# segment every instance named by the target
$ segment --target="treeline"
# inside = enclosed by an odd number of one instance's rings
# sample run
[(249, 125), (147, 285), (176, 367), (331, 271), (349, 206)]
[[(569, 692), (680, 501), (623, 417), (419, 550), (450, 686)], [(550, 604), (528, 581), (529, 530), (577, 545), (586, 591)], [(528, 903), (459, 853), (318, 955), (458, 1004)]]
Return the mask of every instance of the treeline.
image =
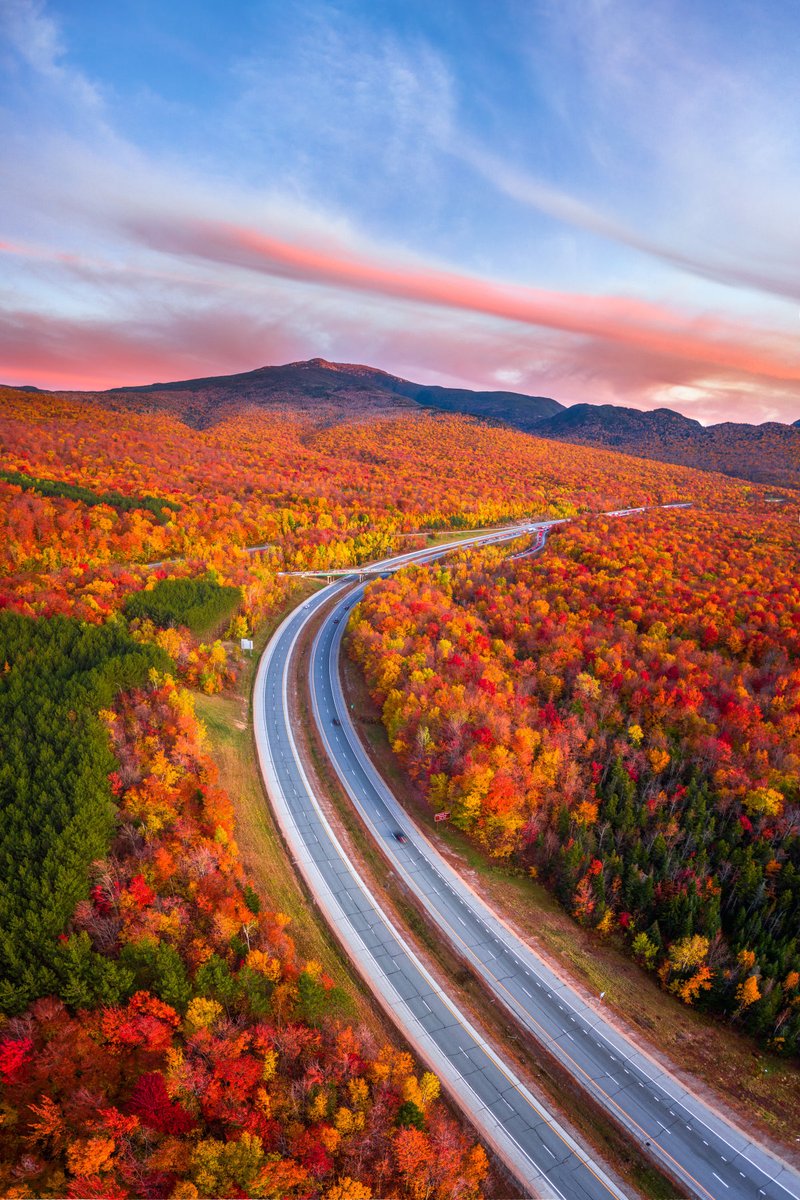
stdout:
[(144, 619), (161, 628), (173, 628), (177, 626), (186, 626), (198, 635), (206, 632), (231, 614), (233, 607), (241, 601), (241, 591), (238, 587), (224, 586), (208, 577), (196, 579), (168, 579), (159, 581), (154, 588), (133, 594), (125, 601), (124, 612), (129, 619)]
[(180, 504), (166, 499), (149, 495), (129, 496), (116, 491), (97, 493), (85, 487), (58, 481), (38, 478), (19, 472), (0, 469), (0, 479), (17, 486), (26, 491), (34, 491), (45, 497), (61, 497), (80, 502), (88, 506), (105, 505), (112, 507), (121, 512), (127, 512), (135, 510), (145, 510), (151, 512), (158, 524), (165, 525), (172, 512), (180, 511)]
[(113, 992), (114, 966), (58, 941), (79, 900), (87, 897), (89, 864), (107, 852), (113, 824), (113, 808), (108, 776), (115, 766), (106, 731), (96, 714), (111, 703), (117, 691), (142, 684), (150, 668), (167, 660), (158, 649), (135, 644), (119, 621), (91, 628), (68, 618), (33, 620), (6, 612), (0, 614), (0, 722), (4, 754), (0, 767), (0, 1010), (6, 1013), (20, 1012), (35, 997), (53, 992), (67, 999), (84, 998), (89, 974), (97, 974), (95, 993)]

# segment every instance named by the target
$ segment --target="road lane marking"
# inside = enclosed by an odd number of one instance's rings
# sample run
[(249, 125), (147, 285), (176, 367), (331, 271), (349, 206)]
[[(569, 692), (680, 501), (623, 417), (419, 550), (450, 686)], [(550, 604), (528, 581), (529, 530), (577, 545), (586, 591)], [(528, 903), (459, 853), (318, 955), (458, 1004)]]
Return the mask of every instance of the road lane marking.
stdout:
[(730, 1185), (728, 1184), (715, 1173), (717, 1172), (712, 1171), (712, 1175), (721, 1183), (728, 1189)]

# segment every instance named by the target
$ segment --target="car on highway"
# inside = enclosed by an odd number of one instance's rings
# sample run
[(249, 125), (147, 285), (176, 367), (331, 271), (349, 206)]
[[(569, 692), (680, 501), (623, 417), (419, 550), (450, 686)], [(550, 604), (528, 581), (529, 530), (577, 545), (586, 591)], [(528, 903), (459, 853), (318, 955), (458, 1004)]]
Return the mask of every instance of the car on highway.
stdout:
[(332, 720), (332, 725), (337, 727), (341, 727), (341, 722), (337, 717), (333, 717)]
[(406, 835), (400, 830), (395, 830), (393, 835), (396, 840), (401, 843), (406, 843), (407, 839)]

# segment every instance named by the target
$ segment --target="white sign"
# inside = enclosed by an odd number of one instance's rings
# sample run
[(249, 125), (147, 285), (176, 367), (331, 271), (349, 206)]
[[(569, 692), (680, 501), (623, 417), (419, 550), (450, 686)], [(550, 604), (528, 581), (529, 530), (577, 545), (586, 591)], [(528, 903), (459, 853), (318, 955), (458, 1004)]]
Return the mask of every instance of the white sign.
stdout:
[(241, 638), (240, 644), (242, 651), (246, 650), (253, 651), (253, 639)]

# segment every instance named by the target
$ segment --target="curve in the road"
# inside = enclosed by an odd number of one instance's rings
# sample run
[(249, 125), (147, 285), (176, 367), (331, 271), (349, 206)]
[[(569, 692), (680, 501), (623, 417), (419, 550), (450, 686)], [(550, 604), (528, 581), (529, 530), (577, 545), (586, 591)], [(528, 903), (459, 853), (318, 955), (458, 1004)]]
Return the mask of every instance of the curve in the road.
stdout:
[[(369, 760), (354, 729), (341, 690), (338, 667), (339, 653), (347, 613), (364, 588), (355, 588), (329, 612), (317, 635), (311, 657), (310, 678), (314, 715), (336, 772), (365, 822), (401, 876), (452, 943), (470, 961), (500, 1001), (640, 1143), (671, 1175), (679, 1177), (690, 1194), (709, 1200), (799, 1200), (800, 1176), (694, 1095), (585, 1001), (544, 963), (454, 872), (402, 809)], [(395, 832), (402, 831), (405, 841), (397, 842)]]
[[(335, 583), (317, 594), (287, 618), (271, 640), (258, 667), (254, 696), (256, 742), (263, 775), (284, 837), (314, 897), (351, 959), (422, 1059), (428, 1063), (489, 1145), (495, 1150), (529, 1192), (553, 1200), (623, 1200), (623, 1194), (609, 1176), (533, 1096), (438, 985), (360, 879), (326, 819), (301, 763), (289, 719), (288, 696), (290, 660), (300, 635), (317, 610), (347, 585)], [(519, 535), (516, 530), (494, 534), (492, 540)], [(426, 558), (446, 552), (442, 546)], [(410, 560), (420, 555), (398, 556)]]

